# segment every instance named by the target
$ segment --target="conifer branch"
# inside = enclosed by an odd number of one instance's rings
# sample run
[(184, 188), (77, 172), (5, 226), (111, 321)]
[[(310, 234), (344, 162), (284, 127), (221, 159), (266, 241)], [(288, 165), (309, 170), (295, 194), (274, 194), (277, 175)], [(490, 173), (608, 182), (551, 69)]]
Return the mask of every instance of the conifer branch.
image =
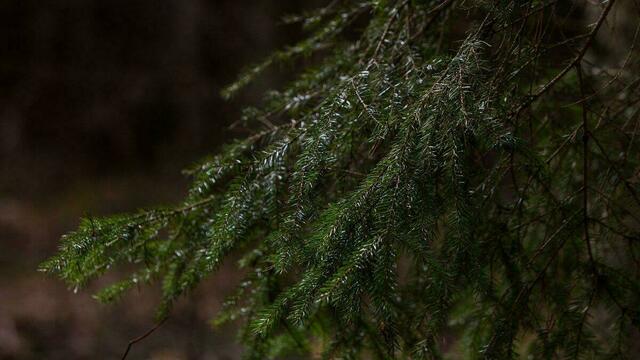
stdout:
[[(59, 253), (42, 265), (42, 269), (59, 276), (75, 289), (114, 269), (125, 278), (103, 289), (96, 297), (110, 303), (141, 283), (157, 283), (162, 291), (158, 319), (165, 319), (177, 299), (187, 295), (234, 253), (247, 276), (215, 322), (238, 321), (247, 359), (280, 358), (312, 351), (328, 358), (441, 358), (451, 356), (492, 359), (564, 357), (615, 358), (630, 350), (631, 332), (640, 313), (638, 192), (640, 101), (636, 33), (616, 71), (599, 52), (584, 58), (607, 34), (600, 29), (614, 11), (614, 0), (605, 4), (592, 28), (568, 20), (583, 20), (588, 3), (532, 2), (365, 0), (356, 2), (334, 1), (320, 10), (288, 18), (308, 31), (307, 39), (278, 52), (240, 77), (224, 94), (232, 96), (271, 65), (315, 54), (311, 62), (293, 82), (267, 95), (263, 104), (245, 111), (241, 122), (253, 134), (223, 147), (216, 156), (201, 161), (186, 172), (193, 180), (186, 199), (175, 206), (82, 221), (78, 229), (63, 238)], [(128, 348), (149, 335), (154, 329), (130, 343)], [(623, 25), (610, 28), (617, 35)], [(595, 317), (605, 325), (594, 326)]]

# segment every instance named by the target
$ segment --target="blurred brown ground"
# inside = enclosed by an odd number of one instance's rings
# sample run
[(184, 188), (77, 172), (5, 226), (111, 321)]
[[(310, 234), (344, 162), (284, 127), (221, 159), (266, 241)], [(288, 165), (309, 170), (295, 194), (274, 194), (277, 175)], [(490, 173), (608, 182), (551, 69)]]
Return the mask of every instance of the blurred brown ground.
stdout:
[[(279, 72), (268, 73), (233, 102), (223, 102), (218, 95), (221, 87), (231, 82), (243, 66), (247, 66), (281, 46), (301, 37), (298, 27), (279, 25), (281, 16), (314, 6), (313, 2), (286, 1), (194, 0), (171, 1), (143, 0), (7, 0), (0, 3), (0, 359), (78, 359), (119, 358), (129, 340), (153, 326), (153, 309), (158, 300), (154, 289), (131, 293), (120, 305), (101, 306), (91, 298), (91, 291), (71, 292), (60, 282), (35, 271), (39, 263), (54, 253), (60, 236), (73, 229), (83, 215), (99, 216), (178, 201), (185, 192), (188, 182), (179, 171), (204, 155), (214, 151), (228, 138), (242, 133), (226, 130), (238, 118), (241, 105), (257, 102), (263, 89), (279, 86), (285, 80)], [(133, 349), (130, 359), (236, 359), (241, 351), (234, 341), (234, 329), (212, 330), (208, 323), (226, 294), (230, 293), (239, 275), (228, 265), (181, 304), (164, 326)], [(113, 281), (117, 273), (100, 282)]]

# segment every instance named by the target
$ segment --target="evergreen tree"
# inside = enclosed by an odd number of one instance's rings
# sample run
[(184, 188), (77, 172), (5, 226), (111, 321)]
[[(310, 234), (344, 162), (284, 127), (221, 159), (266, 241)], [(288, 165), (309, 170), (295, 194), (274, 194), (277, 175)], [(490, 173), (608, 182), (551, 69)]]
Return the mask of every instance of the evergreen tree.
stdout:
[(58, 254), (41, 267), (79, 288), (117, 265), (134, 264), (136, 271), (97, 294), (99, 301), (112, 302), (138, 283), (159, 282), (163, 293), (157, 318), (165, 319), (176, 299), (193, 289), (233, 253), (247, 276), (215, 322), (238, 321), (246, 358), (280, 358), (291, 354), (327, 358), (480, 358), (631, 358), (640, 320), (640, 200), (639, 196), (640, 58), (638, 48), (640, 3), (629, 1), (609, 1), (336, 0), (319, 10), (285, 20), (299, 23), (309, 34), (305, 40), (274, 54), (242, 76), (223, 93), (229, 98), (271, 65), (295, 62), (314, 53), (319, 59), (282, 90), (269, 92), (261, 106), (244, 111), (243, 122), (256, 133), (227, 145), (217, 154), (187, 171), (194, 181), (183, 204), (126, 215), (83, 220), (78, 230), (64, 237)]

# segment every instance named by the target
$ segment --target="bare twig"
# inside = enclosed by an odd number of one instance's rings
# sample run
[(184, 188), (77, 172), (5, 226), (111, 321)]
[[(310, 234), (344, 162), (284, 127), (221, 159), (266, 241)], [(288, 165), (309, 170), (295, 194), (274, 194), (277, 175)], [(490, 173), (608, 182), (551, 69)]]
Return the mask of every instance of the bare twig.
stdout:
[(541, 96), (547, 92), (573, 68), (579, 64), (586, 53), (591, 46), (594, 39), (606, 19), (607, 16), (615, 3), (615, 0), (610, 0), (602, 12), (594, 27), (589, 33), (583, 46), (569, 64), (564, 68), (553, 78), (535, 93), (530, 96), (527, 100), (518, 107), (514, 113), (516, 117), (525, 109)]
[(127, 347), (121, 359), (125, 360), (129, 353), (133, 345), (143, 340), (149, 336), (156, 330), (164, 324), (168, 318), (169, 317), (165, 317), (152, 328), (142, 335), (133, 339), (129, 342)]
[[(584, 238), (587, 248), (592, 271), (593, 271), (597, 278), (597, 269), (590, 238), (589, 227), (589, 216), (588, 212), (589, 198), (588, 178), (589, 172), (589, 136), (588, 117), (586, 105), (586, 102), (582, 102), (582, 127), (583, 133), (582, 137), (583, 147), (583, 184), (582, 188), (583, 194), (583, 222)], [(576, 71), (578, 76), (579, 86), (583, 97), (585, 96), (582, 66), (578, 63), (576, 66)]]

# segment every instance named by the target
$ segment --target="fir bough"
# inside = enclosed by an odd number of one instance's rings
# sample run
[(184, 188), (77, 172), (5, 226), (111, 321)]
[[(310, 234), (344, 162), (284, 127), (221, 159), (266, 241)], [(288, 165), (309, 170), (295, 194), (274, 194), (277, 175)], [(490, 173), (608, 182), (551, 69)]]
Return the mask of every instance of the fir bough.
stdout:
[[(640, 123), (640, 57), (637, 50), (639, 6), (632, 2), (504, 1), (419, 0), (337, 1), (318, 11), (286, 20), (303, 24), (310, 37), (279, 52), (246, 73), (223, 93), (232, 96), (269, 66), (318, 52), (322, 59), (282, 90), (270, 92), (261, 107), (247, 109), (243, 120), (256, 134), (227, 145), (219, 154), (187, 170), (194, 182), (185, 201), (175, 207), (107, 218), (83, 220), (78, 230), (64, 237), (58, 254), (41, 266), (77, 288), (121, 263), (137, 265), (135, 273), (98, 293), (98, 300), (112, 302), (137, 283), (160, 282), (163, 293), (158, 317), (166, 317), (176, 299), (193, 289), (232, 252), (242, 254), (239, 264), (248, 274), (216, 322), (239, 320), (246, 358), (279, 358), (293, 353), (322, 358), (469, 358), (508, 359), (526, 355), (535, 358), (630, 358), (640, 322), (640, 222), (638, 134)], [(604, 38), (621, 39), (624, 55), (606, 57)], [(631, 13), (626, 22), (618, 18)]]

